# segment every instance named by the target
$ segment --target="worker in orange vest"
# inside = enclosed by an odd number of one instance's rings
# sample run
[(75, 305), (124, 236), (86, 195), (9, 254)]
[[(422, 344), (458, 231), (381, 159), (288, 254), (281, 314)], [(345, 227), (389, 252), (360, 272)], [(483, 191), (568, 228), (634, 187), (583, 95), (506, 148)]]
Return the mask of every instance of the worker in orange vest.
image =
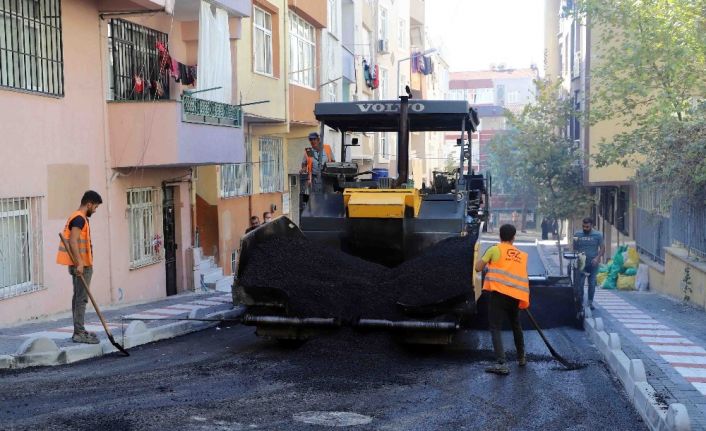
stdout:
[(501, 333), (503, 323), (505, 316), (509, 318), (513, 332), (519, 366), (526, 366), (526, 361), (523, 334), (519, 318), (519, 310), (529, 308), (529, 286), (527, 266), (528, 254), (513, 246), (516, 232), (516, 228), (510, 224), (505, 224), (500, 227), (499, 233), (501, 242), (488, 248), (484, 254), (475, 264), (475, 269), (478, 273), (486, 269), (483, 285), (483, 290), (488, 292), (488, 317), (490, 330), (497, 363), (485, 370), (488, 372), (503, 375), (509, 374), (509, 370), (505, 362), (505, 353), (503, 347)]
[(68, 271), (72, 277), (73, 287), (72, 308), (74, 328), (72, 340), (77, 343), (97, 344), (99, 341), (95, 333), (86, 331), (84, 324), (86, 305), (88, 301), (88, 295), (80, 279), (82, 274), (88, 287), (91, 281), (93, 264), (93, 254), (89, 219), (96, 211), (102, 202), (102, 198), (97, 192), (90, 190), (85, 192), (82, 198), (80, 207), (70, 215), (66, 223), (62, 234), (69, 244), (72, 254), (77, 261), (75, 265), (65, 247), (60, 243), (56, 259), (56, 263), (68, 266)]
[(326, 163), (335, 161), (331, 147), (325, 144), (322, 146), (319, 134), (314, 131), (307, 136), (312, 147), (306, 149), (304, 157), (302, 161), (302, 170), (306, 175), (307, 180), (306, 184), (308, 191), (321, 191), (320, 175), (321, 171)]

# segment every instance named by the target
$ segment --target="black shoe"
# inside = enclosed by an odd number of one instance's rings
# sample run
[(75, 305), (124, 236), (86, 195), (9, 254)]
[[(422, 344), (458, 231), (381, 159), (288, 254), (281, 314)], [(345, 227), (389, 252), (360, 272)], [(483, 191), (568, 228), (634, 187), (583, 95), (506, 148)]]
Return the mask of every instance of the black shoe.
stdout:
[(527, 362), (526, 356), (522, 355), (524, 356), (519, 357), (518, 361), (518, 365), (521, 367), (522, 367), (526, 366)]
[(504, 364), (496, 364), (494, 365), (489, 367), (485, 369), (485, 372), (500, 375), (508, 375), (510, 372), (509, 368)]

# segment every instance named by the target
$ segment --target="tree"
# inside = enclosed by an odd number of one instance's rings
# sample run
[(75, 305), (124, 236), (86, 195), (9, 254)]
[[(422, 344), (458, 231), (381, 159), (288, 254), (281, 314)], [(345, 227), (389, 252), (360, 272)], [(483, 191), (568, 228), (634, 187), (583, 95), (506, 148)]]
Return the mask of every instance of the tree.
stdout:
[[(566, 133), (566, 126), (575, 114), (571, 100), (561, 94), (561, 81), (551, 83), (546, 80), (536, 80), (537, 92), (536, 101), (525, 106), (520, 114), (516, 115), (506, 111), (510, 132), (494, 141), (491, 147), (499, 152), (492, 155), (502, 165), (515, 183), (523, 183), (523, 187), (530, 187), (535, 191), (541, 212), (557, 220), (563, 220), (587, 213), (593, 202), (591, 194), (583, 185), (581, 150)], [(560, 231), (557, 243), (560, 253), (560, 266), (563, 273), (563, 267), (560, 238), (564, 232)]]
[(594, 124), (603, 120), (614, 120), (625, 127), (625, 131), (601, 143), (600, 150), (594, 160), (598, 167), (616, 164), (635, 168), (640, 181), (655, 184), (670, 198), (687, 195), (703, 197), (706, 186), (706, 109), (704, 105), (706, 88), (706, 0), (577, 0), (576, 17), (584, 21), (596, 37), (596, 58), (592, 59), (589, 122)]
[[(533, 183), (527, 180), (528, 160), (523, 151), (523, 137), (518, 129), (514, 128), (494, 135), (488, 145), (490, 170), (493, 174), (494, 183), (500, 186), (505, 194), (518, 198), (522, 203), (522, 216), (520, 230), (524, 232), (526, 228), (526, 216), (529, 205), (537, 200)], [(505, 116), (512, 121), (512, 113), (508, 111)]]

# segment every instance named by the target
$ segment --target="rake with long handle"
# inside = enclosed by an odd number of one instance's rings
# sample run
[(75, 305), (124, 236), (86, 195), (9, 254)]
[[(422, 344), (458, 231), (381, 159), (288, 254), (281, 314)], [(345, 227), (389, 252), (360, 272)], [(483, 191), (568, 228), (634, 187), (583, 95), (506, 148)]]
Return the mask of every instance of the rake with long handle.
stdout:
[[(122, 353), (126, 356), (131, 356), (126, 349), (114, 340), (113, 336), (93, 296), (83, 275), (84, 274), (78, 274), (84, 288), (99, 318), (109, 340), (113, 346), (114, 346)], [(69, 255), (75, 267), (77, 266), (77, 262), (67, 241), (61, 233), (58, 234), (64, 247)]]

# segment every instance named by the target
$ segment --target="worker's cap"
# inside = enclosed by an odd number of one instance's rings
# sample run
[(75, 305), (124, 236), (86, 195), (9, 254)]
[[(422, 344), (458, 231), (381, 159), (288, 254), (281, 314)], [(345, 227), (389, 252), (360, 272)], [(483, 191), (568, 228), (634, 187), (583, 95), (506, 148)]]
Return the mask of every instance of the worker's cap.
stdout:
[(309, 134), (308, 137), (309, 140), (315, 139), (319, 139), (320, 137), (318, 133), (317, 132), (313, 132)]

